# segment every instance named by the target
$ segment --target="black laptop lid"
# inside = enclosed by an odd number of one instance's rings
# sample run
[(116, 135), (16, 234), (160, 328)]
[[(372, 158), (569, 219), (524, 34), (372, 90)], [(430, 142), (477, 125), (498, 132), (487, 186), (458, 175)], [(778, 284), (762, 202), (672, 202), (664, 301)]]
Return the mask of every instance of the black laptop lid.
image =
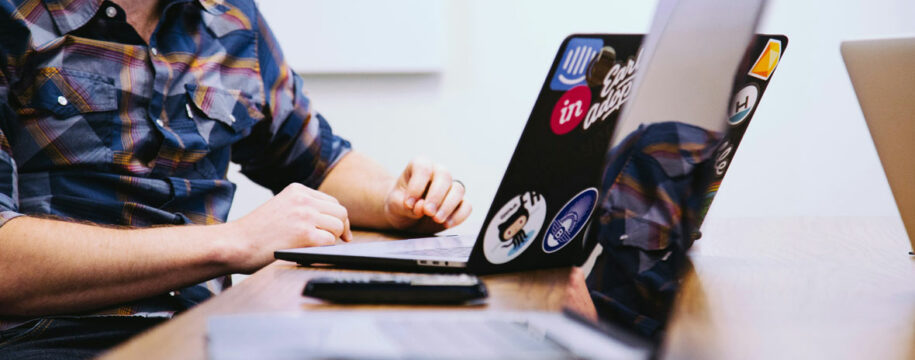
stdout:
[[(631, 34), (577, 34), (566, 37), (559, 49), (486, 217), (469, 262), (470, 271), (481, 274), (581, 264), (594, 247), (593, 236), (596, 205), (600, 196), (600, 185), (608, 150), (622, 107), (630, 97), (636, 70), (642, 65), (639, 58), (643, 35)], [(787, 37), (779, 35), (758, 35), (750, 45), (734, 79), (733, 100), (719, 128), (723, 139), (716, 153), (716, 170), (704, 176), (708, 185), (703, 214), (710, 204), (750, 121), (787, 44)]]

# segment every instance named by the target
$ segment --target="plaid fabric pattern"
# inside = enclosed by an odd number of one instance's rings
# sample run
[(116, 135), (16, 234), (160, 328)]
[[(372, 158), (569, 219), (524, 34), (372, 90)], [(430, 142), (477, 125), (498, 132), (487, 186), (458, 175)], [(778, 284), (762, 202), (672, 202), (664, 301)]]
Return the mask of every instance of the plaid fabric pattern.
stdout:
[(604, 176), (598, 214), (599, 227), (598, 239), (603, 249), (587, 282), (600, 316), (620, 324), (628, 324), (632, 329), (650, 337), (657, 337), (662, 329), (678, 287), (678, 276), (689, 263), (685, 253), (699, 236), (698, 229), (707, 210), (708, 198), (713, 197), (719, 181), (714, 175), (714, 154), (724, 135), (686, 124), (674, 122), (663, 122), (640, 127), (610, 152)]
[[(111, 2), (96, 0), (0, 0), (0, 225), (19, 215), (49, 216), (105, 224), (138, 227), (168, 224), (213, 224), (225, 222), (236, 186), (225, 179), (229, 161), (240, 164), (245, 175), (276, 193), (293, 181), (317, 188), (328, 171), (350, 148), (350, 143), (334, 134), (326, 121), (314, 111), (302, 88), (302, 81), (285, 62), (275, 38), (251, 0), (163, 0), (161, 20), (148, 44), (126, 23), (124, 11)], [(169, 314), (206, 298), (228, 283), (222, 279), (179, 291), (177, 296), (164, 296), (118, 307), (104, 313), (121, 314)]]

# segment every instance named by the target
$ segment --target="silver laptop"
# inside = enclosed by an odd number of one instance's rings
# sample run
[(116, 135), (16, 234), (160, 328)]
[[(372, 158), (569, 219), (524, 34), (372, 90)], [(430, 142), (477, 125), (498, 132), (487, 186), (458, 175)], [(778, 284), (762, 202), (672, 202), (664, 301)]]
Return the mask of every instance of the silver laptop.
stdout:
[[(764, 1), (700, 0), (664, 1), (659, 2), (649, 36), (633, 35), (583, 34), (569, 36), (560, 47), (481, 229), (474, 236), (448, 236), (376, 243), (347, 244), (276, 251), (274, 257), (307, 265), (321, 263), (347, 267), (418, 271), (458, 271), (482, 274), (582, 264), (594, 247), (594, 232), (601, 175), (606, 166), (607, 150), (643, 125), (674, 120), (715, 132), (728, 133), (731, 148), (736, 147), (787, 41), (784, 37), (752, 36)], [(739, 95), (736, 108), (727, 104)], [(731, 92), (740, 86), (744, 86), (737, 95)], [(723, 176), (726, 164), (716, 176)]]
[(568, 314), (537, 312), (432, 311), (317, 311), (308, 313), (231, 315), (211, 318), (208, 322), (208, 357), (213, 360), (282, 359), (522, 359), (527, 360), (556, 359), (645, 359), (651, 356), (653, 348), (650, 343), (615, 328), (594, 325)]
[(915, 249), (915, 180), (915, 102), (915, 38), (846, 41), (841, 44), (841, 52), (884, 170), (913, 249)]

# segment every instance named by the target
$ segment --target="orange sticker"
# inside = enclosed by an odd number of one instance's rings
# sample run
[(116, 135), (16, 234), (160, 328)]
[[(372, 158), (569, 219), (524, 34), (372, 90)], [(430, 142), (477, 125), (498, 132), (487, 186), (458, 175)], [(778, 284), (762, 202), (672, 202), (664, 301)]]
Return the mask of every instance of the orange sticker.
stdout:
[(751, 69), (749, 75), (762, 80), (768, 80), (778, 64), (780, 59), (781, 47), (781, 41), (776, 39), (769, 39), (765, 48)]

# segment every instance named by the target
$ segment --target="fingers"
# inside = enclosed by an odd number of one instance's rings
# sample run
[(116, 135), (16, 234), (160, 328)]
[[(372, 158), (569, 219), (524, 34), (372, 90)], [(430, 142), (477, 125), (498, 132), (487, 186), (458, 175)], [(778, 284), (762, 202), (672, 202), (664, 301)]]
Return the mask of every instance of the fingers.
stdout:
[(353, 235), (351, 229), (351, 225), (350, 221), (347, 216), (345, 220), (344, 228), (345, 228), (344, 232), (341, 238), (344, 242), (348, 242), (352, 241), (353, 237)]
[(462, 201), (464, 196), (464, 186), (457, 182), (453, 182), (450, 187), (447, 194), (432, 219), (437, 223), (444, 223), (452, 214), (457, 208)]
[(471, 214), (472, 210), (472, 206), (468, 202), (462, 201), (458, 207), (453, 213), (449, 219), (444, 224), (446, 228), (450, 228), (458, 225), (464, 221)]
[(414, 213), (414, 209), (421, 210), (421, 206), (415, 206), (412, 208), (408, 208), (405, 203), (406, 193), (404, 189), (395, 187), (391, 192), (386, 200), (386, 210), (397, 216), (401, 216), (413, 219), (417, 219), (422, 216), (421, 211), (418, 215)]
[(345, 231), (345, 222), (339, 218), (323, 213), (318, 213), (313, 216), (313, 223), (315, 228), (326, 232), (332, 234), (334, 239), (342, 237)]
[(303, 185), (294, 183), (289, 185), (281, 194), (294, 198), (296, 208), (297, 206), (309, 210), (302, 213), (305, 217), (296, 221), (300, 221), (311, 222), (315, 229), (323, 230), (334, 236), (348, 242), (352, 239), (351, 227), (346, 208), (339, 204), (338, 200), (332, 196), (316, 190), (307, 187)]
[(403, 175), (408, 179), (405, 192), (404, 206), (409, 209), (414, 209), (416, 204), (424, 195), (432, 177), (432, 164), (423, 159), (414, 159), (408, 166)]
[[(326, 201), (316, 201), (311, 207), (322, 214), (335, 218), (339, 222), (341, 227), (339, 232), (331, 231), (333, 233), (338, 237), (347, 242), (351, 240), (352, 236), (347, 209), (341, 205), (333, 198), (325, 194), (327, 196), (334, 200), (334, 202)], [(329, 231), (332, 229), (324, 229)]]
[(452, 186), (453, 182), (450, 173), (442, 167), (435, 166), (431, 178), (431, 183), (427, 192), (424, 198), (423, 213), (427, 216), (434, 217)]
[(337, 237), (332, 233), (322, 229), (314, 228), (312, 230), (308, 231), (305, 235), (309, 243), (313, 246), (320, 246), (333, 245), (336, 241)]
[(465, 189), (463, 185), (454, 181), (449, 171), (424, 159), (416, 159), (410, 162), (385, 199), (385, 213), (391, 223), (394, 227), (403, 229), (418, 224), (417, 221), (421, 221), (427, 216), (430, 223), (440, 224), (444, 227), (454, 226), (461, 223), (469, 216), (471, 209), (470, 204), (464, 204)]

